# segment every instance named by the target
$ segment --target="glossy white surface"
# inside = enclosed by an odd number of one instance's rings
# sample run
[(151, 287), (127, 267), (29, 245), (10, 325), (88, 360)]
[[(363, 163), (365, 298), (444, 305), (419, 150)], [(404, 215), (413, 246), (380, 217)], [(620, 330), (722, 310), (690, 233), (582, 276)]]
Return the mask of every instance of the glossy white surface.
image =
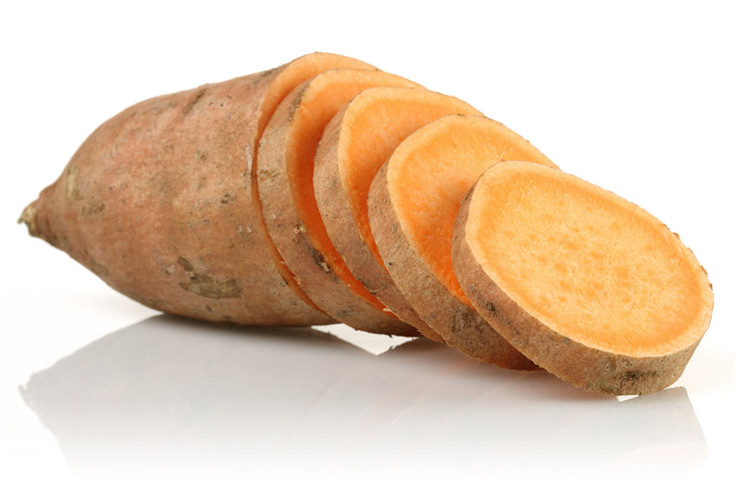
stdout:
[[(669, 2), (620, 2), (606, 9), (587, 2), (515, 2), (504, 6), (461, 1), (416, 7), (376, 2), (371, 9), (314, 1), (291, 6), (209, 1), (205, 6), (130, 1), (115, 7), (71, 2), (1, 6), (4, 75), (0, 80), (4, 101), (0, 116), (4, 178), (0, 180), (3, 280), (0, 286), (0, 488), (140, 488), (248, 486), (390, 487), (420, 484), (425, 488), (502, 485), (560, 487), (686, 488), (732, 484), (735, 396), (735, 265), (732, 258), (733, 175), (735, 16), (727, 2), (698, 2), (696, 7)], [(665, 392), (641, 397), (607, 398), (581, 392), (545, 373), (516, 373), (476, 363), (451, 350), (423, 341), (363, 335), (341, 325), (316, 329), (248, 328), (233, 330), (161, 315), (120, 296), (69, 258), (13, 225), (23, 207), (58, 176), (70, 155), (99, 123), (137, 100), (268, 68), (315, 49), (353, 55), (467, 101), (530, 139), (563, 169), (607, 188), (645, 207), (679, 233), (708, 271), (716, 294), (712, 325), (681, 379)]]
[(124, 472), (132, 468), (157, 471), (184, 466), (186, 470), (270, 473), (293, 469), (388, 471), (447, 467), (452, 471), (506, 471), (511, 467), (521, 471), (532, 460), (536, 471), (579, 468), (614, 471), (621, 460), (635, 453), (651, 469), (685, 470), (695, 468), (707, 457), (707, 444), (684, 386), (624, 401), (581, 393), (544, 373), (509, 372), (478, 364), (453, 351), (427, 341), (412, 341), (376, 356), (338, 338), (310, 329), (253, 328), (230, 330), (162, 316), (155, 316), (107, 335), (32, 376), (20, 392), (26, 404), (55, 436), (70, 468), (77, 473)]

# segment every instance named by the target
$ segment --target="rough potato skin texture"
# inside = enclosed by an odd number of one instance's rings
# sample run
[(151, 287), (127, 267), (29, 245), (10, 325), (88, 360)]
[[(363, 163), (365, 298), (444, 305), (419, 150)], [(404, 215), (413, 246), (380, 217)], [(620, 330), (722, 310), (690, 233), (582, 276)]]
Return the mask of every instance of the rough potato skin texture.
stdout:
[(341, 125), (347, 106), (344, 106), (328, 124), (322, 136), (315, 161), (314, 180), (315, 196), (328, 233), (335, 247), (341, 254), (350, 270), (369, 292), (375, 296), (403, 321), (415, 327), (423, 336), (438, 342), (443, 342), (441, 336), (428, 326), (413, 309), (406, 299), (400, 292), (390, 276), (373, 255), (360, 234), (348, 195), (341, 178), (339, 166), (339, 145)]
[(368, 197), (369, 220), (379, 250), (389, 273), (401, 292), (426, 322), (444, 339), (445, 343), (480, 361), (506, 368), (521, 370), (534, 370), (538, 367), (502, 338), (475, 310), (452, 295), (436, 277), (420, 255), (414, 251), (397, 218), (390, 195), (387, 178), (387, 166), (383, 166), (374, 179)]
[(606, 352), (580, 344), (553, 331), (524, 310), (499, 288), (484, 271), (474, 256), (465, 237), (465, 228), (474, 187), (463, 201), (454, 230), (452, 245), (452, 257), (455, 273), (463, 290), (482, 317), (510, 343), (540, 366), (558, 377), (582, 389), (607, 395), (632, 395), (650, 393), (662, 390), (679, 378), (697, 346), (699, 341), (680, 351), (667, 356), (653, 357), (633, 357)]
[(331, 268), (323, 254), (314, 246), (293, 199), (286, 164), (286, 147), (293, 115), (299, 108), (304, 90), (309, 86), (306, 81), (301, 87), (294, 90), (280, 104), (263, 134), (258, 151), (258, 189), (268, 233), (288, 266), (294, 273), (306, 294), (324, 311), (337, 320), (359, 330), (377, 333), (406, 336), (417, 336), (418, 332), (412, 327), (386, 311), (382, 311), (354, 292)]
[(42, 192), (38, 200), (28, 207), (21, 218), (28, 226), (30, 233), (63, 250), (124, 295), (160, 311), (217, 322), (270, 325), (308, 325), (334, 323), (330, 317), (301, 301), (275, 269), (253, 203), (250, 172), (264, 96), (270, 84), (287, 65), (276, 69), (147, 100), (130, 107), (101, 125), (79, 148), (57, 181)]

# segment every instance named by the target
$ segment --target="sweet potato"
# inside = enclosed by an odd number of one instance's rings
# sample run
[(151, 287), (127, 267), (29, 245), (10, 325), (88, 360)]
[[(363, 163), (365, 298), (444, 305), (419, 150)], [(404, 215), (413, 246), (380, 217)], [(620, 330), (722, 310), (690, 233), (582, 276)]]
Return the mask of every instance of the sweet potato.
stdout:
[(712, 287), (692, 252), (660, 221), (636, 205), (608, 191), (561, 171), (526, 162), (504, 162), (487, 169), (462, 204), (453, 238), (452, 258), (459, 283), (479, 312), (509, 342), (539, 366), (582, 389), (615, 395), (641, 394), (661, 390), (678, 379), (709, 324), (713, 306)]
[(504, 367), (518, 369), (533, 369), (534, 365), (501, 337), (474, 309), (462, 291), (452, 270), (451, 257), (451, 240), (453, 227), (461, 201), (482, 171), (501, 160), (519, 158), (554, 166), (545, 156), (524, 139), (501, 124), (483, 117), (473, 116), (449, 115), (425, 126), (404, 140), (377, 174), (371, 186), (368, 198), (369, 221), (381, 256), (395, 284), (425, 322), (444, 338), (446, 343), (477, 359)]
[(364, 62), (340, 56), (320, 53), (308, 55), (275, 69), (148, 100), (134, 105), (101, 125), (78, 149), (58, 180), (25, 209), (21, 218), (32, 234), (67, 252), (118, 291), (157, 310), (212, 321), (251, 324), (307, 325), (333, 323), (330, 317), (317, 309), (297, 287), (288, 286), (289, 274), (272, 259), (251, 185), (252, 162), (257, 156), (257, 141), (278, 104), (296, 85), (330, 68), (372, 68)]
[(365, 90), (339, 111), (324, 130), (315, 159), (314, 182), (315, 197), (327, 232), (334, 247), (356, 279), (402, 320), (414, 326), (425, 336), (441, 342), (441, 337), (421, 319), (395, 285), (384, 267), (369, 225), (367, 206), (367, 196), (373, 177), (400, 142), (420, 127), (444, 115), (459, 113), (480, 115), (479, 111), (458, 99), (426, 90), (411, 88), (381, 87)]
[(326, 71), (297, 87), (280, 104), (262, 135), (257, 162), (258, 191), (268, 234), (287, 267), (292, 271), (305, 292), (319, 308), (334, 318), (357, 329), (373, 332), (402, 335), (418, 335), (417, 331), (388, 311), (351, 273), (329, 239), (315, 199), (313, 182), (314, 160), (318, 143), (326, 125), (345, 103), (365, 89), (378, 86), (420, 87), (415, 83), (397, 76), (378, 71), (341, 69)]
[(269, 71), (147, 100), (126, 109), (97, 128), (74, 154), (61, 176), (22, 212), (21, 220), (32, 234), (63, 250), (123, 294), (160, 311), (221, 323), (298, 326), (343, 322), (360, 330), (396, 335), (421, 335), (457, 348), (470, 357), (507, 368), (526, 370), (543, 368), (579, 387), (607, 394), (646, 393), (662, 389), (679, 377), (709, 324), (714, 297), (705, 272), (677, 236), (643, 210), (613, 194), (562, 172), (528, 141), (459, 100), (428, 91), (416, 83), (347, 57), (316, 52)]

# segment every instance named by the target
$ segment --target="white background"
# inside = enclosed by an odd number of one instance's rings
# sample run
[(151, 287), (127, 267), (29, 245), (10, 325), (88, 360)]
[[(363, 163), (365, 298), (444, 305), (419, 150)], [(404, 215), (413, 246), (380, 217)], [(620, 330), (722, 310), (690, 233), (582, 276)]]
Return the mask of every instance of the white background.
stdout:
[[(0, 9), (2, 58), (0, 136), (4, 175), (0, 180), (2, 264), (0, 332), (0, 488), (78, 488), (104, 483), (142, 488), (217, 482), (257, 483), (256, 488), (285, 483), (302, 486), (425, 486), (519, 484), (649, 487), (654, 482), (676, 488), (733, 481), (735, 386), (733, 230), (735, 142), (735, 13), (731, 2), (397, 2), (162, 2), (4, 2)], [(544, 374), (523, 375), (476, 364), (447, 349), (413, 341), (376, 356), (401, 341), (354, 334), (342, 326), (329, 329), (344, 341), (279, 330), (230, 332), (162, 316), (115, 293), (85, 269), (14, 224), (24, 206), (56, 178), (79, 144), (99, 123), (138, 100), (274, 67), (313, 50), (350, 55), (465, 100), (528, 138), (562, 168), (639, 203), (677, 231), (708, 271), (716, 293), (712, 325), (681, 379), (668, 391), (645, 397), (610, 399), (582, 393)]]

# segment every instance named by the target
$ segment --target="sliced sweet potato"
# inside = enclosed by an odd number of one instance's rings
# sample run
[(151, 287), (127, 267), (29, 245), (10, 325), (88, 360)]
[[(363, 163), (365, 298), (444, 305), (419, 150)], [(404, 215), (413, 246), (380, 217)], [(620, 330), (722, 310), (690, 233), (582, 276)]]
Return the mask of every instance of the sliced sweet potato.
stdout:
[(330, 68), (371, 68), (364, 62), (336, 55), (315, 53), (269, 71), (151, 99), (132, 106), (101, 125), (79, 148), (58, 180), (42, 192), (38, 200), (27, 207), (21, 218), (32, 233), (71, 255), (115, 289), (144, 304), (161, 311), (213, 321), (269, 325), (306, 325), (332, 323), (332, 319), (315, 307), (302, 291), (285, 283), (291, 276), (271, 256), (252, 191), (250, 172), (260, 134), (281, 100), (297, 85)]
[(492, 167), (485, 172), (462, 205), (453, 240), (454, 267), (464, 292), (484, 318), (513, 345), (540, 366), (580, 388), (615, 395), (650, 393), (664, 388), (678, 379), (710, 323), (714, 297), (706, 273), (689, 249), (658, 219), (629, 201), (574, 176), (531, 163), (505, 162)]
[(498, 122), (479, 116), (450, 115), (424, 126), (403, 141), (375, 177), (368, 196), (369, 221), (381, 256), (391, 276), (401, 292), (427, 324), (444, 338), (446, 342), (472, 357), (507, 368), (534, 369), (534, 365), (507, 342), (476, 312), (462, 291), (452, 269), (451, 256), (452, 230), (462, 199), (482, 172), (491, 165), (506, 159), (522, 159), (554, 166), (547, 158), (527, 141)]
[(413, 88), (379, 87), (363, 91), (337, 113), (324, 130), (315, 159), (314, 182), (315, 197), (330, 240), (352, 273), (365, 287), (402, 320), (414, 326), (426, 337), (441, 341), (441, 337), (422, 320), (394, 284), (382, 262), (369, 225), (367, 205), (367, 196), (373, 177), (400, 142), (420, 127), (448, 114), (481, 114), (476, 109), (458, 99), (426, 90)]
[(313, 184), (314, 159), (318, 143), (326, 125), (342, 106), (360, 92), (370, 87), (385, 86), (420, 87), (415, 83), (395, 75), (372, 70), (329, 70), (304, 83), (289, 94), (278, 107), (261, 138), (257, 163), (258, 191), (267, 232), (286, 265), (293, 273), (306, 293), (318, 307), (334, 318), (357, 329), (381, 333), (404, 335), (419, 335), (415, 328), (401, 321), (355, 279), (330, 241), (316, 203)]

